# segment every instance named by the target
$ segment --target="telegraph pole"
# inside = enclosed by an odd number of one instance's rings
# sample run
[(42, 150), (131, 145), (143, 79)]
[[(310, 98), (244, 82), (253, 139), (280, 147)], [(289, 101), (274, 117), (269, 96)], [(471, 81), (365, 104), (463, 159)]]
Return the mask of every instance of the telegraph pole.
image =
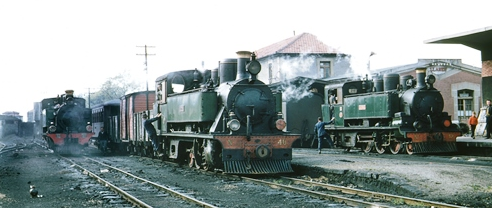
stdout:
[(90, 88), (88, 88), (88, 107), (89, 109), (91, 105), (90, 102)]
[(145, 69), (144, 69), (146, 73), (146, 106), (147, 112), (149, 109), (149, 105), (148, 84), (148, 70), (147, 57), (151, 55), (156, 55), (154, 54), (148, 54), (147, 49), (148, 48), (155, 48), (155, 46), (149, 46), (146, 45), (142, 46), (136, 46), (139, 47), (144, 47), (145, 49), (145, 53), (143, 54), (136, 54), (139, 55), (144, 55), (145, 57)]

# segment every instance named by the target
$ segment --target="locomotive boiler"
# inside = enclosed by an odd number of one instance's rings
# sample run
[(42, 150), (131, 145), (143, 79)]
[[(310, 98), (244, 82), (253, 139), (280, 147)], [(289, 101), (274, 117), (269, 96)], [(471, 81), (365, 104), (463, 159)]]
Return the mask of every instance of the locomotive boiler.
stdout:
[(324, 119), (329, 120), (335, 116), (335, 124), (326, 127), (333, 135), (339, 146), (349, 149), (353, 147), (359, 147), (367, 153), (373, 149), (382, 154), (387, 150), (394, 154), (398, 153), (403, 150), (410, 154), (417, 153), (450, 152), (457, 151), (456, 144), (456, 138), (462, 134), (459, 126), (451, 122), (451, 117), (447, 112), (443, 112), (444, 102), (442, 94), (432, 86), (436, 80), (435, 75), (426, 75), (426, 68), (417, 68), (415, 80), (411, 75), (401, 77), (397, 74), (387, 74), (381, 79), (371, 80), (367, 79), (347, 82), (340, 88), (325, 87), (325, 94), (336, 94), (342, 98), (338, 104), (323, 104), (322, 109)]
[[(250, 52), (240, 51), (237, 59), (226, 59), (220, 63), (218, 69), (201, 71), (196, 69), (171, 72), (156, 79), (156, 97), (152, 114), (162, 113), (161, 119), (154, 124), (161, 144), (159, 150), (164, 154), (163, 158), (187, 162), (189, 166), (209, 170), (221, 170), (225, 173), (246, 174), (263, 174), (292, 172), (291, 162), (292, 158), (292, 143), (300, 136), (283, 131), (286, 125), (281, 112), (281, 94), (272, 92), (268, 86), (256, 78), (261, 69), (260, 63), (255, 59), (255, 55)], [(146, 142), (146, 150), (151, 151), (151, 144)], [(130, 147), (136, 144), (131, 141), (129, 150), (138, 149)]]
[(73, 96), (73, 90), (67, 90), (63, 95), (52, 98), (47, 98), (42, 100), (42, 109), (45, 120), (42, 131), (44, 140), (47, 142), (49, 148), (58, 153), (73, 154), (78, 154), (82, 148), (88, 146), (88, 143), (93, 134), (92, 131), (92, 121), (91, 110), (85, 107), (85, 99), (76, 97)]

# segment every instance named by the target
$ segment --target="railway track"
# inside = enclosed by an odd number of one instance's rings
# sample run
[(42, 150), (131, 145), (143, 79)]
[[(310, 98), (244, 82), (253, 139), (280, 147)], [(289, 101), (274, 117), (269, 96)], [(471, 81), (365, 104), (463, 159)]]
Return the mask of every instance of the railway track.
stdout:
[(318, 198), (332, 201), (351, 206), (360, 207), (423, 207), (456, 208), (462, 208), (462, 206), (442, 203), (401, 196), (382, 193), (363, 190), (328, 184), (281, 176), (277, 179), (257, 179), (246, 177), (239, 177), (243, 180), (272, 187), (275, 188), (307, 195)]
[[(432, 162), (434, 165), (438, 165), (449, 166), (449, 165), (466, 167), (475, 168), (491, 168), (492, 166), (489, 158), (478, 157), (464, 156), (465, 157), (457, 156), (446, 156), (449, 158), (437, 156), (433, 156), (431, 157), (427, 157), (428, 162)], [(383, 160), (402, 162), (400, 161), (417, 162), (423, 163), (422, 158), (426, 156), (412, 155), (381, 155), (374, 153), (376, 154), (371, 155), (355, 154), (357, 155), (347, 154), (330, 154), (331, 157), (339, 157), (346, 161), (349, 158), (365, 158), (372, 159), (376, 157), (380, 160), (385, 159)], [(312, 156), (312, 154), (300, 153), (293, 153), (293, 155)]]
[[(312, 198), (319, 200), (331, 205), (338, 204), (343, 207), (463, 207), (455, 205), (394, 195), (349, 188), (341, 186), (333, 185), (286, 177), (279, 177), (263, 179), (255, 179), (249, 177), (217, 174), (212, 172), (200, 171), (202, 175), (208, 175), (220, 178), (219, 181), (229, 181), (224, 187), (252, 187), (247, 183), (264, 186), (264, 189), (272, 188), (291, 193), (294, 196)], [(142, 207), (163, 207), (165, 203), (167, 207), (215, 207), (217, 206), (198, 201), (197, 197), (206, 198), (206, 196), (197, 195), (195, 198), (193, 192), (202, 193), (203, 191), (186, 188), (182, 189), (165, 185), (161, 185), (143, 178), (143, 173), (137, 171), (132, 174), (106, 164), (112, 163), (117, 161), (100, 161), (85, 157), (68, 161), (73, 164), (84, 173), (93, 177), (98, 181), (118, 193), (115, 197), (119, 196), (135, 206)], [(218, 198), (207, 198), (215, 204), (222, 204)], [(150, 164), (157, 161), (150, 159), (143, 158), (138, 160), (146, 161)], [(152, 203), (163, 199), (166, 202), (158, 202), (157, 205)], [(149, 178), (160, 177), (155, 175), (148, 175)], [(248, 202), (237, 202), (244, 204)], [(118, 161), (119, 164), (124, 161)], [(229, 180), (224, 178), (233, 178)], [(211, 182), (212, 185), (217, 182)]]
[(12, 151), (19, 149), (24, 148), (28, 145), (24, 144), (6, 144), (0, 143), (0, 154), (1, 154)]
[(180, 188), (156, 183), (120, 169), (103, 163), (97, 160), (85, 157), (78, 159), (70, 159), (65, 157), (61, 157), (70, 163), (85, 174), (93, 178), (102, 184), (108, 187), (112, 190), (119, 196), (134, 206), (147, 208), (152, 207), (217, 207), (213, 205), (197, 199), (193, 197), (193, 193), (188, 193)]

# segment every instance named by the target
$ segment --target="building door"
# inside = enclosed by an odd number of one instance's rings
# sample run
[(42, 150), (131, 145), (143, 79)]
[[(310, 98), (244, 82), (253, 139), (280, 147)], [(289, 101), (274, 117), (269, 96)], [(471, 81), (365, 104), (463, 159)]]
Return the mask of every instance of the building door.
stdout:
[(471, 90), (466, 89), (462, 90), (458, 90), (458, 120), (463, 123), (467, 123), (468, 119), (472, 114), (473, 111), (475, 111), (473, 108), (473, 102), (474, 104), (473, 97), (473, 91)]

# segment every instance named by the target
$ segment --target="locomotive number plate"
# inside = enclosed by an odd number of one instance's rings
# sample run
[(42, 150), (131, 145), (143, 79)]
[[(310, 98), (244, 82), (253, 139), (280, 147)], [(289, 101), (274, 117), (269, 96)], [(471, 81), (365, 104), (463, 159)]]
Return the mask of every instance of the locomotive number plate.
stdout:
[(358, 108), (360, 110), (366, 110), (366, 105), (359, 105)]

